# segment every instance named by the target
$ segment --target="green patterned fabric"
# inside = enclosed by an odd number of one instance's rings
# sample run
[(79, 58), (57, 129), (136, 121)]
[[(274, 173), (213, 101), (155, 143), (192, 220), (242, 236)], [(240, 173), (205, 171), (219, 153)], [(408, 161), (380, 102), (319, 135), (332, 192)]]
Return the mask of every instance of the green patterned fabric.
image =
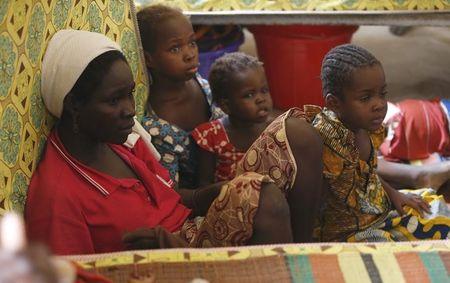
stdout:
[(148, 89), (146, 73), (143, 62), (141, 47), (136, 31), (134, 4), (131, 0), (0, 0), (0, 7), (0, 194), (0, 215), (9, 210), (22, 211), (30, 178), (36, 166), (45, 143), (46, 137), (53, 125), (55, 120), (46, 110), (40, 94), (41, 62), (48, 41), (56, 31), (67, 28), (88, 30), (103, 33), (121, 45), (130, 64), (137, 85), (136, 98), (137, 115), (142, 118)]

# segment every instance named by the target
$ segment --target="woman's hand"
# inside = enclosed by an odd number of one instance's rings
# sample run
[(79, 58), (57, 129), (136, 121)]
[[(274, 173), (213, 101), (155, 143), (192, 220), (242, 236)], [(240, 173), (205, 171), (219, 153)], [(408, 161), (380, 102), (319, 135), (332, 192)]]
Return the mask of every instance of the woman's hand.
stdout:
[(398, 212), (400, 215), (404, 215), (405, 213), (403, 206), (408, 206), (416, 210), (420, 215), (422, 217), (424, 216), (424, 212), (429, 213), (431, 213), (430, 209), (430, 205), (419, 196), (417, 195), (410, 194), (406, 194), (396, 191), (393, 192), (393, 193), (389, 195), (392, 202), (395, 208)]
[(180, 236), (170, 233), (160, 226), (153, 228), (140, 228), (132, 232), (125, 233), (122, 238), (122, 242), (123, 241), (127, 249), (131, 250), (142, 249), (155, 249), (170, 248), (187, 247), (188, 243), (181, 238)]

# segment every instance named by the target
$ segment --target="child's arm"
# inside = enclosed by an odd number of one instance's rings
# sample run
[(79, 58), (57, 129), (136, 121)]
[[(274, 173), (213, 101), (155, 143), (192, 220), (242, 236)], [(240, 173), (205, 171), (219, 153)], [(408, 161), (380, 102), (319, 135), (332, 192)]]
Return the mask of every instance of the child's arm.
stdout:
[(217, 146), (223, 138), (220, 134), (223, 133), (222, 125), (217, 120), (211, 122), (205, 123), (198, 126), (192, 131), (191, 135), (198, 149), (198, 160), (197, 177), (199, 186), (207, 185), (212, 184), (215, 180), (215, 176), (217, 153)]
[(198, 181), (199, 186), (202, 186), (212, 184), (214, 181), (214, 175), (216, 167), (216, 155), (213, 153), (205, 150), (201, 148), (199, 148), (198, 157), (199, 162), (198, 167), (198, 171), (197, 175)]
[(226, 182), (226, 181), (221, 182), (201, 187), (194, 190), (188, 189), (176, 189), (177, 193), (179, 193), (181, 197), (182, 204), (189, 208), (193, 210), (193, 216), (205, 216), (208, 210), (212, 203), (218, 196), (222, 187)]
[(403, 206), (408, 206), (416, 210), (423, 218), (423, 212), (431, 213), (429, 204), (423, 200), (420, 196), (416, 195), (405, 194), (398, 191), (393, 188), (385, 181), (379, 176), (378, 176), (382, 184), (384, 189), (388, 195), (393, 205), (400, 215), (404, 215), (405, 213)]

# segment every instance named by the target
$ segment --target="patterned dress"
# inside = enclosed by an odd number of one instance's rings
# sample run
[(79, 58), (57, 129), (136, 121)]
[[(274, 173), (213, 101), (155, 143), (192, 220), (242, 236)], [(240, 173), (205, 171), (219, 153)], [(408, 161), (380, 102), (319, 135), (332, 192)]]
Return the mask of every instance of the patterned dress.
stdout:
[(305, 118), (304, 112), (297, 108), (292, 108), (287, 111), (275, 119), (264, 131), (260, 136), (247, 151), (242, 160), (238, 163), (236, 175), (239, 175), (245, 172), (256, 172), (263, 175), (268, 175), (283, 192), (290, 190), (294, 184), (297, 171), (297, 165), (287, 138), (285, 121), (290, 117)]
[(437, 196), (432, 190), (421, 190), (405, 192), (418, 194), (431, 205), (432, 213), (424, 218), (419, 217), (417, 212), (409, 208), (405, 209), (406, 215), (400, 217), (392, 207), (390, 201), (381, 184), (376, 173), (376, 150), (383, 140), (385, 131), (381, 128), (370, 135), (372, 146), (372, 155), (369, 162), (360, 161), (352, 133), (342, 125), (332, 112), (325, 109), (322, 113), (320, 107), (309, 105), (304, 107), (304, 112), (297, 108), (290, 109), (273, 121), (247, 151), (237, 168), (237, 176), (245, 172), (256, 172), (263, 175), (268, 175), (284, 193), (293, 188), (298, 169), (286, 133), (285, 121), (290, 117), (302, 117), (313, 124), (320, 133), (324, 141), (324, 151), (323, 155), (324, 167), (324, 176), (328, 181), (331, 187), (326, 196), (315, 231), (316, 240), (325, 241), (400, 241), (426, 239), (449, 239), (450, 211), (441, 196)]
[(189, 243), (190, 247), (201, 247), (205, 248), (212, 247), (241, 246), (246, 244), (253, 234), (254, 218), (258, 210), (261, 187), (264, 183), (271, 182), (270, 178), (253, 172), (247, 172), (238, 176), (223, 186), (219, 195), (213, 202), (204, 218), (199, 217), (186, 221), (179, 234)]
[(323, 162), (324, 166), (323, 174), (329, 184), (330, 188), (323, 207), (318, 238), (323, 241), (329, 241), (344, 240), (349, 236), (374, 224), (382, 222), (386, 217), (390, 209), (390, 201), (376, 173), (377, 159), (377, 149), (384, 138), (384, 127), (370, 134), (372, 148), (368, 162), (359, 159), (359, 152), (356, 146), (354, 134), (343, 125), (330, 110), (325, 109), (318, 113), (313, 122), (313, 126), (318, 130), (324, 142)]
[(450, 228), (450, 212), (443, 199), (430, 190), (422, 190), (407, 192), (421, 195), (432, 207), (432, 213), (422, 219), (417, 212), (409, 208), (405, 216), (400, 216), (393, 208), (376, 172), (377, 164), (377, 151), (384, 138), (384, 127), (370, 133), (370, 138), (372, 146), (371, 156), (368, 162), (360, 160), (354, 134), (343, 125), (332, 111), (325, 108), (321, 112), (319, 108), (312, 124), (319, 132), (324, 142), (323, 162), (324, 166), (324, 177), (328, 181), (330, 188), (325, 198), (315, 235), (320, 241), (399, 241), (429, 239), (448, 239)]
[(235, 176), (237, 163), (241, 160), (245, 153), (237, 149), (230, 141), (221, 119), (199, 125), (192, 133), (193, 138), (199, 147), (216, 155), (217, 158), (215, 174), (215, 182), (230, 180)]
[[(167, 121), (158, 117), (154, 110), (150, 109), (143, 119), (142, 123), (144, 127), (151, 135), (153, 144), (161, 155), (160, 163), (168, 169), (172, 180), (179, 184), (180, 179), (185, 181), (179, 187), (191, 188), (195, 187), (195, 178), (197, 166), (195, 148), (195, 144), (191, 139), (190, 133)], [(222, 110), (212, 103), (212, 97), (208, 82), (197, 75), (196, 80), (201, 86), (206, 99), (210, 107), (210, 120), (215, 120), (225, 115)]]

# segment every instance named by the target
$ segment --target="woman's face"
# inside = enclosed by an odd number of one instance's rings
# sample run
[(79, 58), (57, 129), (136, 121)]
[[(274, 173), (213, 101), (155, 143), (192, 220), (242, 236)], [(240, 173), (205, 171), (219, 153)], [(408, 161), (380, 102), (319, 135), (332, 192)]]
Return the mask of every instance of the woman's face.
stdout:
[(124, 60), (116, 60), (111, 66), (98, 87), (90, 96), (85, 104), (81, 106), (78, 112), (78, 126), (80, 132), (97, 141), (118, 144), (124, 143), (129, 135), (134, 124), (135, 106), (133, 95), (135, 84), (129, 65)]

